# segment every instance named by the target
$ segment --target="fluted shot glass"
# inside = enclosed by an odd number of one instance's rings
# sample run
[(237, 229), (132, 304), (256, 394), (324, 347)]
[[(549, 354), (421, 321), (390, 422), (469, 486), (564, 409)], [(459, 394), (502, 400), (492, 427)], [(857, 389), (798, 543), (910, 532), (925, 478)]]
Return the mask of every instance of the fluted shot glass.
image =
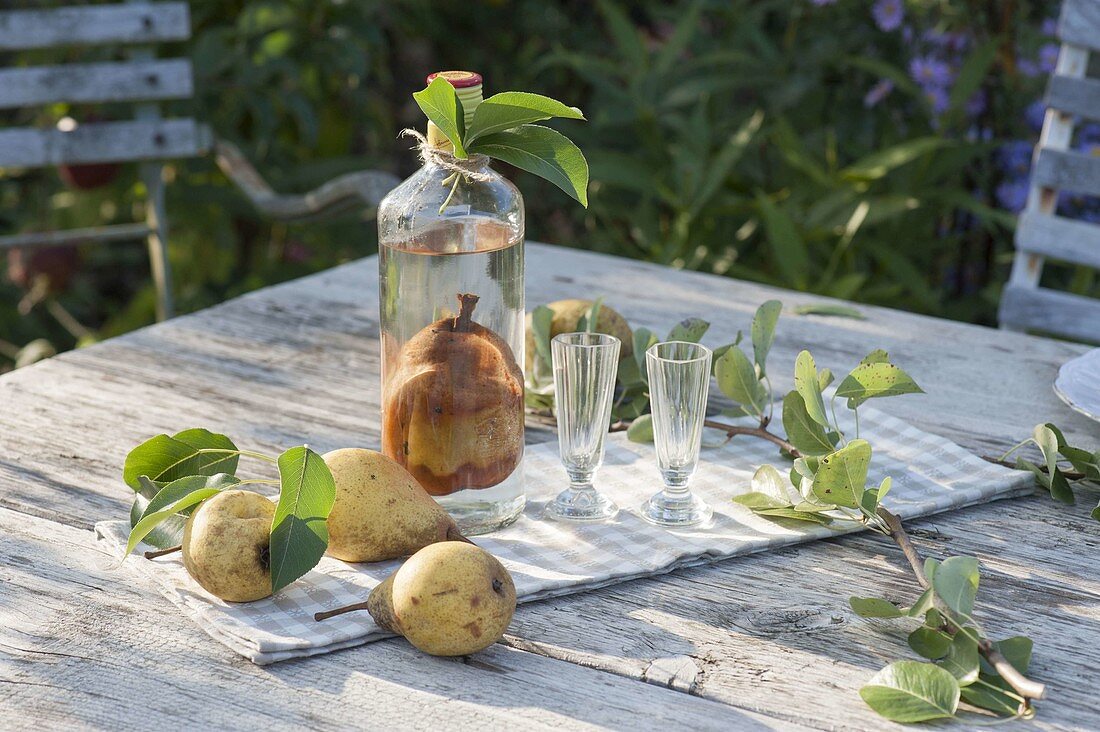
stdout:
[(646, 351), (646, 359), (656, 457), (664, 488), (641, 506), (641, 514), (644, 519), (658, 525), (676, 527), (691, 526), (708, 521), (713, 513), (711, 507), (689, 491), (688, 483), (698, 464), (709, 385), (712, 354), (709, 348), (695, 343), (671, 341), (653, 345)]
[(558, 335), (551, 340), (551, 348), (560, 456), (571, 484), (546, 507), (546, 516), (550, 518), (577, 521), (601, 521), (612, 517), (619, 511), (613, 502), (594, 488), (593, 479), (604, 457), (604, 439), (609, 429), (612, 400), (621, 344), (618, 338), (604, 334), (579, 332)]

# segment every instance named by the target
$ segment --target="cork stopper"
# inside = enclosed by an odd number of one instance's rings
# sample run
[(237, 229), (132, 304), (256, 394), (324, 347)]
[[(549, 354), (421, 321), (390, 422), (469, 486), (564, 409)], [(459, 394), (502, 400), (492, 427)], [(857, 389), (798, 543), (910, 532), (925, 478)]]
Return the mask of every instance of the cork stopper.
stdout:
[[(464, 112), (464, 122), (467, 127), (471, 124), (475, 110), (483, 99), (482, 88), (483, 80), (481, 75), (470, 71), (452, 70), (433, 73), (426, 78), (428, 84), (437, 77), (442, 77), (454, 87)], [(451, 149), (450, 142), (433, 123), (429, 121), (427, 127), (427, 136), (429, 141), (435, 148)]]

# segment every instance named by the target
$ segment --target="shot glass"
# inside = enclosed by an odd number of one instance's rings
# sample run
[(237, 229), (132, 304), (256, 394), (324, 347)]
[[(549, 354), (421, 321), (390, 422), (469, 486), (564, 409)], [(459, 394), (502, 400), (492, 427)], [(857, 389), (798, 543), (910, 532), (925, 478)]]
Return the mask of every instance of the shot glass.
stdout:
[(558, 335), (552, 339), (551, 347), (560, 456), (571, 484), (546, 506), (547, 518), (580, 521), (598, 521), (612, 518), (618, 510), (614, 503), (594, 489), (593, 479), (604, 457), (604, 440), (609, 428), (613, 392), (621, 345), (619, 339), (606, 334), (578, 332)]
[(657, 525), (679, 527), (700, 524), (710, 519), (713, 510), (705, 502), (690, 492), (688, 485), (698, 463), (710, 376), (711, 350), (699, 344), (677, 341), (654, 344), (646, 351), (646, 360), (657, 462), (665, 488), (642, 505), (641, 514), (644, 519)]

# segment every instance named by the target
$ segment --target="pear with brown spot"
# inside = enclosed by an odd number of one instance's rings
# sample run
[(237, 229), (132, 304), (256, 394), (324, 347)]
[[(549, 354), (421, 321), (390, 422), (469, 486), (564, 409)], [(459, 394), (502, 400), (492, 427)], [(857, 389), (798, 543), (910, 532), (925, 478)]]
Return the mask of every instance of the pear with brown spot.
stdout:
[(446, 656), (468, 655), (483, 650), (500, 639), (510, 623), (516, 606), (515, 586), (509, 573), (495, 557), (473, 544), (449, 541), (433, 544), (417, 552), (389, 577), (372, 591), (366, 602), (340, 609), (316, 614), (317, 621), (351, 610), (366, 609), (382, 628), (403, 636), (418, 649), (431, 655)]
[(333, 477), (336, 489), (335, 502), (327, 520), (329, 536), (328, 555), (350, 562), (373, 562), (407, 556), (432, 543), (449, 540), (464, 540), (454, 521), (438, 503), (424, 490), (404, 467), (377, 451), (360, 448), (345, 448), (326, 453), (323, 458)]
[(235, 489), (221, 492), (202, 502), (187, 520), (181, 544), (183, 563), (189, 574), (208, 592), (226, 601), (245, 602), (264, 598), (273, 594), (269, 559), (270, 531), (276, 507), (271, 500), (255, 492)]

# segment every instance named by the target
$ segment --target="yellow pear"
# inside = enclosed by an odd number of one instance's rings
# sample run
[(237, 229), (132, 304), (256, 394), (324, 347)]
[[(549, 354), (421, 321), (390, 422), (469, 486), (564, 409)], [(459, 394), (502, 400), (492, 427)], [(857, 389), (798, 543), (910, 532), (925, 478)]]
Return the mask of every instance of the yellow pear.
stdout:
[(345, 448), (326, 453), (323, 458), (333, 477), (336, 489), (335, 502), (327, 520), (329, 536), (328, 555), (350, 562), (372, 562), (406, 556), (434, 542), (463, 538), (454, 522), (444, 509), (432, 499), (404, 467), (379, 452), (361, 448)]
[(371, 592), (366, 602), (315, 614), (316, 621), (351, 611), (367, 609), (380, 627), (403, 636), (418, 649), (431, 655), (454, 656), (471, 654), (486, 648), (500, 639), (510, 623), (516, 606), (515, 586), (509, 573), (495, 557), (471, 543), (448, 541), (433, 544), (421, 549)]
[(466, 655), (482, 650), (500, 639), (510, 623), (516, 606), (515, 588), (511, 576), (495, 557), (470, 543), (443, 542), (425, 547), (410, 558), (392, 575), (374, 589), (368, 599), (368, 610), (380, 627), (403, 636), (417, 648), (432, 655), (449, 656)]
[(235, 602), (245, 602), (261, 599), (272, 594), (269, 554), (270, 533), (275, 507), (271, 500), (255, 492), (244, 490), (226, 490), (203, 501), (187, 520), (182, 541), (182, 554), (184, 565), (191, 577), (210, 593), (224, 600)]
[[(550, 337), (576, 331), (579, 321), (593, 305), (593, 301), (580, 299), (569, 299), (552, 302), (547, 305), (554, 313), (551, 323)], [(633, 352), (632, 330), (624, 317), (608, 305), (602, 303), (597, 315), (595, 331), (617, 337), (621, 341), (620, 358), (629, 357)], [(532, 315), (528, 312), (526, 322), (525, 373), (531, 374), (537, 352), (532, 323)]]

